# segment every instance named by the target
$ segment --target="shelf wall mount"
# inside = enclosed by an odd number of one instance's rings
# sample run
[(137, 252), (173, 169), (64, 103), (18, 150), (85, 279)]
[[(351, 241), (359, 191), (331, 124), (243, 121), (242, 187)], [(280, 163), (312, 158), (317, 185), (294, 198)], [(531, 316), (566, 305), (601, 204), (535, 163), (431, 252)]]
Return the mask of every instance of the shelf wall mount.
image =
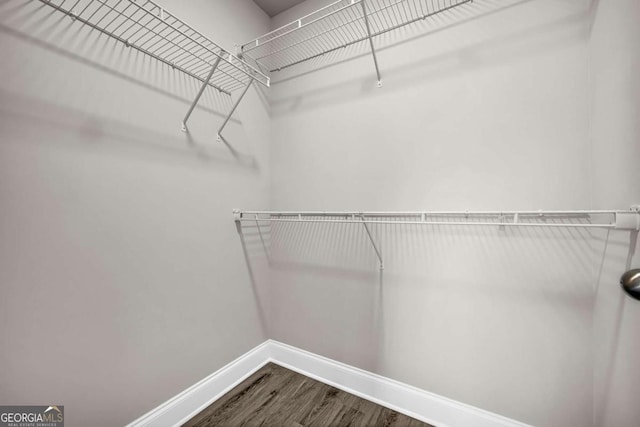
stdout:
[(379, 267), (380, 271), (384, 270), (384, 264), (380, 250), (378, 248), (367, 223), (365, 220), (365, 218), (364, 214), (361, 214), (360, 217), (365, 230), (372, 245), (379, 262)]

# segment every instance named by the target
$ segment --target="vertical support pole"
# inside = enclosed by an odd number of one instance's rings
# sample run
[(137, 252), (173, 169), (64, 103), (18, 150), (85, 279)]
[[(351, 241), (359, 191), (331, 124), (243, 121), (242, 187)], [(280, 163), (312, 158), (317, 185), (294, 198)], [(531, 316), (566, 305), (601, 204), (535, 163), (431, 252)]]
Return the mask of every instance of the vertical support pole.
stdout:
[(252, 77), (239, 97), (236, 101), (228, 115), (219, 129), (217, 133), (217, 137), (218, 141), (222, 141), (222, 136), (221, 134), (223, 130), (226, 126), (231, 117), (237, 108), (242, 99), (245, 95), (253, 82), (253, 78)]
[(221, 59), (221, 56), (218, 56), (211, 69), (207, 77), (203, 83), (194, 100), (191, 105), (182, 122), (182, 131), (187, 131), (187, 127), (186, 125), (189, 118), (192, 112), (197, 104), (210, 80), (218, 65)]
[(366, 222), (365, 221), (364, 215), (360, 215), (362, 220), (362, 223), (366, 231), (372, 245), (374, 249), (380, 264), (380, 270), (382, 271), (384, 268), (383, 260), (381, 256), (380, 252), (373, 238), (369, 228)]
[(377, 77), (377, 86), (382, 88), (382, 83), (379, 68), (376, 54), (371, 33), (369, 21), (367, 15), (365, 4), (365, 0), (361, 0), (361, 4), (363, 12), (363, 15), (367, 32), (374, 63), (376, 71)]

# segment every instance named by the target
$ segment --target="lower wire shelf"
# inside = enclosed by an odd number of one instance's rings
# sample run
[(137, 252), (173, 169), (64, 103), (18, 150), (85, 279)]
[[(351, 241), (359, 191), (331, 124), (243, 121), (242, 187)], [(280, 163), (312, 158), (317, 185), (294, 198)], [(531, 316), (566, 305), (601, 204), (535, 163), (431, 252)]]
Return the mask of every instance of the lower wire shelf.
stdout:
[(369, 226), (381, 224), (393, 224), (458, 227), (463, 226), (489, 226), (505, 229), (509, 227), (561, 228), (568, 229), (582, 228), (627, 231), (631, 234), (631, 249), (635, 248), (640, 227), (640, 206), (634, 206), (628, 210), (576, 210), (554, 211), (442, 211), (396, 212), (365, 212), (291, 211), (252, 211), (234, 210), (233, 214), (238, 230), (242, 229), (242, 222), (253, 222), (258, 230), (263, 245), (266, 249), (260, 224), (282, 222), (299, 223), (362, 224), (379, 262), (380, 271), (384, 269), (383, 256)]
[(576, 210), (554, 211), (442, 211), (386, 212), (374, 212), (284, 211), (251, 211), (233, 210), (235, 221), (338, 223), (397, 224), (411, 224), (457, 226), (539, 227), (580, 228), (596, 228), (640, 231), (640, 209), (635, 207), (628, 210)]

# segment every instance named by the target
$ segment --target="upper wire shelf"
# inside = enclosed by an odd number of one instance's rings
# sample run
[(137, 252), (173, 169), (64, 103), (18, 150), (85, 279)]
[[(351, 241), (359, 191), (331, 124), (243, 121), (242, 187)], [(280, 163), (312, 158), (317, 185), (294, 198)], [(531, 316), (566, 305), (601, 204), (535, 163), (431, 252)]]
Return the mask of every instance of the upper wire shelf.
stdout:
[[(182, 72), (228, 95), (234, 90), (245, 87), (254, 80), (266, 86), (270, 84), (269, 77), (224, 49), (202, 34), (151, 0), (39, 0), (73, 19), (101, 32)], [(209, 70), (218, 61), (215, 75), (207, 81)]]
[(327, 6), (240, 46), (243, 57), (253, 60), (258, 66), (271, 72), (278, 71), (292, 66), (380, 35), (467, 3), (473, 0), (339, 0)]

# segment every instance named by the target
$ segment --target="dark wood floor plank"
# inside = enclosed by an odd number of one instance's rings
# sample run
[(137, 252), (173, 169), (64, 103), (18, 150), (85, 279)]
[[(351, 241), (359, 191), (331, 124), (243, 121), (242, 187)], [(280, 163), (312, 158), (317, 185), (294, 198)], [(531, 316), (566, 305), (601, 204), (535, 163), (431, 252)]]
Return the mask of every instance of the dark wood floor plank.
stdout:
[(236, 387), (184, 424), (185, 427), (208, 427), (212, 426), (231, 427), (323, 427), (327, 426), (350, 427), (433, 427), (422, 422), (302, 375), (278, 365), (270, 363), (260, 369)]
[(315, 414), (320, 410), (319, 406), (323, 404), (326, 400), (326, 395), (330, 392), (331, 387), (325, 384), (313, 380), (309, 380), (305, 392), (301, 392), (300, 398), (295, 400), (299, 403), (299, 409), (296, 415), (295, 420), (302, 425), (306, 425), (313, 416)]
[[(294, 418), (299, 408), (299, 403), (294, 397), (306, 381), (298, 374), (288, 370), (284, 370), (287, 372), (280, 372), (281, 379), (278, 381), (274, 381), (273, 390), (275, 394), (274, 398), (270, 404), (270, 408), (262, 413), (260, 418), (261, 422), (260, 425), (290, 425), (297, 422)], [(275, 371), (285, 369), (276, 365)]]
[(191, 427), (202, 427), (214, 425), (230, 425), (230, 419), (239, 412), (243, 412), (250, 408), (250, 412), (255, 412), (265, 400), (269, 398), (268, 386), (273, 376), (272, 370), (262, 368), (248, 378), (242, 383), (226, 394), (211, 405), (207, 409), (188, 421), (185, 425)]

